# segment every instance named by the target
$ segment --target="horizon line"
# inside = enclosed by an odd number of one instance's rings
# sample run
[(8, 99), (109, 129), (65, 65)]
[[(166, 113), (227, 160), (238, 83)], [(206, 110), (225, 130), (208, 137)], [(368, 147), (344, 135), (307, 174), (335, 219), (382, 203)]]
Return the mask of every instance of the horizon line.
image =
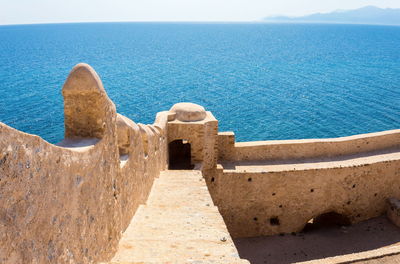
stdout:
[(154, 24), (158, 23), (162, 24), (269, 24), (273, 25), (286, 24), (309, 24), (332, 25), (359, 25), (382, 26), (400, 26), (400, 24), (391, 24), (369, 23), (360, 23), (338, 22), (322, 22), (314, 21), (316, 22), (308, 21), (281, 21), (277, 22), (260, 19), (261, 20), (236, 21), (81, 21), (73, 22), (75, 21), (67, 22), (69, 21), (55, 22), (24, 23), (8, 24), (0, 24), (0, 26), (18, 26), (51, 25), (74, 24), (89, 24), (120, 23), (137, 23), (143, 24), (147, 23), (150, 24)]
[(362, 23), (331, 21), (330, 22), (324, 21), (281, 21), (277, 22), (264, 20), (268, 18), (281, 17), (286, 17), (292, 19), (301, 19), (301, 18), (316, 14), (328, 14), (340, 11), (352, 11), (361, 9), (371, 7), (384, 10), (393, 10), (400, 9), (400, 7), (381, 7), (377, 5), (364, 5), (359, 7), (351, 9), (335, 9), (331, 11), (323, 12), (311, 12), (306, 14), (293, 16), (281, 14), (270, 15), (259, 18), (255, 18), (250, 20), (175, 20), (130, 20), (112, 21), (114, 20), (106, 21), (78, 21), (38, 22), (7, 23), (1, 23), (0, 21), (0, 26), (34, 25), (69, 24), (96, 23), (216, 23), (267, 23), (282, 24), (280, 23), (289, 24), (299, 23), (306, 24), (349, 24), (372, 25), (386, 25), (390, 26), (399, 25), (399, 24)]

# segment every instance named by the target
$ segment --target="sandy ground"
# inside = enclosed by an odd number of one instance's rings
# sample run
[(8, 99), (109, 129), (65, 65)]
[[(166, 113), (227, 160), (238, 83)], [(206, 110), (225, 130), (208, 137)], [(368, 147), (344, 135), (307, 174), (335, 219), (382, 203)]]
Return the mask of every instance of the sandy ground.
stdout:
[[(278, 236), (234, 239), (234, 241), (241, 258), (247, 259), (253, 264), (269, 263), (276, 264), (284, 264), (325, 258), (348, 254), (368, 251), (394, 245), (400, 245), (400, 229), (391, 223), (386, 217), (382, 216), (352, 226), (344, 227), (326, 227), (301, 233)], [(400, 263), (400, 255), (377, 260), (377, 262), (367, 262), (370, 263)]]

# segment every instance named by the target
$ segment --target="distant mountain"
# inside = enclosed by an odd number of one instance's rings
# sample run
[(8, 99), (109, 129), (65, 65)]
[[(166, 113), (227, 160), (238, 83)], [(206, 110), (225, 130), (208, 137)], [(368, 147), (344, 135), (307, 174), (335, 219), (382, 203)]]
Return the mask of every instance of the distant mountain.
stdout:
[(398, 25), (400, 25), (400, 9), (392, 9), (390, 8), (384, 9), (373, 6), (367, 6), (362, 8), (353, 10), (339, 10), (329, 13), (318, 13), (306, 16), (298, 17), (289, 17), (283, 16), (267, 17), (262, 20), (266, 22), (283, 23), (331, 23), (366, 24)]

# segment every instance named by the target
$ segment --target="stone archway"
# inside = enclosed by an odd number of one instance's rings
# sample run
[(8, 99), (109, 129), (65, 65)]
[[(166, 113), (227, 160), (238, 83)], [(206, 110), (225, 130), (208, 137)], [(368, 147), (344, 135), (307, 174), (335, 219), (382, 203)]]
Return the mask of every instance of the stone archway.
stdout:
[(194, 167), (191, 163), (191, 145), (185, 140), (179, 139), (181, 140), (175, 140), (169, 143), (168, 147), (169, 155), (169, 169), (172, 170), (190, 170)]

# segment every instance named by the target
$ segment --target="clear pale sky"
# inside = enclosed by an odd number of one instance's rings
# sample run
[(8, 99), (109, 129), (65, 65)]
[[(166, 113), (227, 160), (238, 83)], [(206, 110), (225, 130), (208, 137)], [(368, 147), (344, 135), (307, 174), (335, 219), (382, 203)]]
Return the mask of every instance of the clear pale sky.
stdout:
[(270, 15), (282, 15), (297, 16), (319, 12), (328, 12), (339, 9), (353, 9), (369, 5), (373, 5), (384, 8), (388, 7), (395, 8), (400, 8), (400, 0), (0, 0), (0, 24), (58, 23), (63, 22), (89, 22), (112, 21), (254, 21)]

